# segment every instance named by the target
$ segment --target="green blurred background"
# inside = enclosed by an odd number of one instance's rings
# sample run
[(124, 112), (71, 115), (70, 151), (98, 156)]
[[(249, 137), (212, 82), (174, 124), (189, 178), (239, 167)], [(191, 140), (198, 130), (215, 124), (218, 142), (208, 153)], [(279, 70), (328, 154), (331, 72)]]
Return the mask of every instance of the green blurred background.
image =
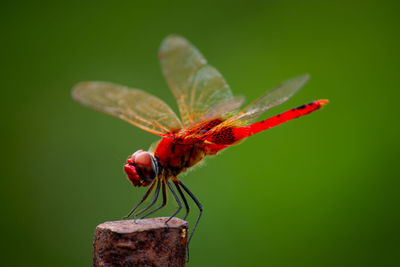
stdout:
[[(191, 266), (400, 266), (399, 172), (397, 168), (399, 151), (398, 101), (399, 95), (399, 6), (396, 1), (152, 1), (135, 1), (3, 1), (1, 5), (1, 45), (2, 50), (1, 127), (2, 142), (1, 193), (1, 261), (3, 266), (90, 266), (93, 232), (98, 223), (122, 218), (142, 196), (144, 189), (133, 188), (122, 171), (122, 165), (129, 154), (139, 149), (146, 149), (158, 138), (119, 120), (84, 107), (71, 100), (71, 89), (78, 81), (93, 80), (111, 81), (143, 89), (160, 97), (176, 109), (176, 104), (162, 76), (157, 59), (157, 50), (162, 39), (173, 32), (187, 37), (225, 77), (236, 95), (245, 95), (249, 101), (286, 79), (304, 73), (311, 73), (311, 80), (300, 93), (283, 105), (264, 114), (263, 118), (316, 99), (327, 98), (332, 102), (322, 110), (255, 136), (238, 146), (229, 149), (181, 178), (203, 203), (206, 211), (191, 245)], [(156, 215), (169, 216), (177, 206), (172, 200), (168, 207)], [(194, 207), (189, 220), (192, 226), (198, 212)]]

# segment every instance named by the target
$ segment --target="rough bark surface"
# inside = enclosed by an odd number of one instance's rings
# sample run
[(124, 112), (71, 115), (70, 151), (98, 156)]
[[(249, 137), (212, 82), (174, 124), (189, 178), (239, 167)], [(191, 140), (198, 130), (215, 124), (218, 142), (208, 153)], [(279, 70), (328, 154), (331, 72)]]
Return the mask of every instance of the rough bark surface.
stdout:
[(132, 220), (112, 221), (103, 223), (97, 226), (95, 233), (93, 244), (93, 266), (150, 266), (154, 267), (163, 266), (177, 266), (175, 267), (185, 266), (186, 256), (187, 222), (183, 220), (176, 218), (171, 219), (166, 226), (165, 221), (169, 218), (149, 218), (151, 219)]

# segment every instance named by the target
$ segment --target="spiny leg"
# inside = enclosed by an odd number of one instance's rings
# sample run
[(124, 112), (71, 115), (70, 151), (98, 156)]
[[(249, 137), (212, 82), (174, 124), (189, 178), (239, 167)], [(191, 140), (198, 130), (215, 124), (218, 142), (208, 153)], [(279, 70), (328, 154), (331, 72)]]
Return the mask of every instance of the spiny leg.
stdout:
[(148, 197), (152, 191), (155, 185), (155, 182), (154, 182), (145, 194), (140, 202), (136, 204), (136, 205), (129, 213), (129, 214), (122, 218), (126, 219), (130, 217), (135, 211)]
[(195, 224), (191, 233), (188, 240), (187, 244), (189, 245), (191, 239), (197, 227), (199, 221), (201, 217), (203, 209), (201, 204), (198, 200), (188, 188), (180, 181), (179, 182), (179, 186), (183, 186), (182, 187), (189, 195), (196, 204), (199, 209), (199, 214)]
[(163, 200), (162, 204), (158, 207), (152, 210), (141, 217), (141, 219), (142, 219), (148, 216), (162, 208), (166, 205), (167, 199), (167, 194), (166, 190), (165, 181), (163, 181), (165, 180), (161, 181), (162, 185), (162, 190)]
[(134, 214), (135, 218), (146, 211), (147, 210), (151, 208), (156, 202), (158, 198), (160, 190), (160, 186), (161, 184), (159, 179), (158, 178), (157, 186), (152, 202), (145, 208), (138, 212), (139, 213)]
[(190, 211), (190, 208), (187, 201), (185, 196), (182, 191), (179, 185), (179, 181), (180, 182), (176, 177), (172, 177), (172, 180), (185, 205), (186, 211), (186, 213), (184, 217), (183, 218), (184, 221), (187, 217)]
[(174, 190), (170, 182), (168, 180), (167, 184), (173, 195), (178, 205), (178, 209), (171, 215), (165, 223), (166, 224), (181, 210), (182, 206), (182, 204), (180, 200)]

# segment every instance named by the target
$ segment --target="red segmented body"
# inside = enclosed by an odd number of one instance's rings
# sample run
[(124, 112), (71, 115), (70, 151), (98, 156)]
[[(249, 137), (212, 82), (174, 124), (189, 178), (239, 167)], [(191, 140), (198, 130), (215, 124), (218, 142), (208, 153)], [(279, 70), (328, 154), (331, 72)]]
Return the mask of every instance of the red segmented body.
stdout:
[[(179, 207), (170, 219), (178, 213), (182, 207), (181, 199), (186, 209), (185, 219), (189, 211), (189, 206), (184, 193), (188, 194), (198, 207), (200, 212), (192, 232), (188, 239), (190, 241), (202, 213), (202, 207), (200, 203), (187, 187), (177, 178), (179, 174), (201, 162), (208, 155), (214, 155), (227, 148), (252, 135), (276, 126), (280, 124), (307, 114), (319, 109), (329, 101), (319, 100), (297, 107), (265, 120), (254, 123), (257, 117), (267, 110), (286, 101), (303, 87), (309, 78), (307, 74), (286, 81), (276, 88), (266, 93), (241, 110), (240, 109), (244, 101), (243, 97), (234, 97), (228, 85), (222, 76), (216, 69), (209, 65), (201, 53), (189, 42), (184, 38), (174, 35), (166, 38), (161, 45), (159, 56), (162, 70), (169, 86), (177, 101), (181, 118), (162, 100), (144, 91), (106, 82), (87, 82), (79, 83), (73, 90), (74, 99), (88, 106), (120, 118), (142, 129), (162, 137), (154, 151), (154, 155), (140, 149), (129, 157), (124, 167), (125, 172), (133, 185), (138, 187), (150, 186), (140, 202), (130, 212), (127, 217), (133, 214), (137, 216), (141, 214), (145, 217), (165, 206), (167, 199), (167, 189), (171, 191)], [(135, 214), (136, 210), (149, 196), (155, 190), (153, 199), (150, 205)], [(163, 200), (161, 206), (150, 210), (156, 202), (160, 193)], [(173, 188), (170, 181), (174, 184), (178, 194)]]
[(326, 100), (318, 100), (312, 102), (308, 104), (305, 104), (282, 113), (270, 118), (253, 124), (247, 127), (250, 129), (249, 136), (276, 126), (287, 121), (306, 115), (314, 111), (320, 109), (324, 105), (329, 102)]
[[(320, 108), (328, 102), (325, 100), (318, 100), (292, 109), (262, 121), (250, 125), (245, 127), (225, 127), (214, 133), (205, 139), (200, 138), (194, 139), (189, 139), (184, 136), (180, 137), (175, 136), (162, 138), (157, 146), (154, 154), (160, 161), (163, 167), (171, 170), (175, 176), (198, 163), (207, 155), (214, 155), (220, 151), (236, 143), (241, 140), (259, 132), (269, 129), (287, 121), (306, 115)], [(186, 132), (186, 136), (196, 133), (204, 134), (224, 121), (221, 119), (215, 119), (207, 122), (202, 122), (199, 126)]]

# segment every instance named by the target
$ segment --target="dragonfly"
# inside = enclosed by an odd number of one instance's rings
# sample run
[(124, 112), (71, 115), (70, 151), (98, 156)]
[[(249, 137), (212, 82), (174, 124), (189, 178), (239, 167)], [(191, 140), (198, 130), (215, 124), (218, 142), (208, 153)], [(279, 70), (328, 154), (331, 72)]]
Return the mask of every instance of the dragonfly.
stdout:
[[(163, 100), (142, 90), (107, 82), (95, 81), (78, 83), (73, 89), (73, 98), (82, 104), (119, 118), (144, 130), (161, 137), (160, 141), (149, 151), (139, 150), (129, 156), (124, 166), (124, 171), (134, 187), (149, 187), (142, 198), (133, 208), (125, 218), (129, 218), (132, 215), (146, 217), (166, 206), (168, 189), (172, 194), (178, 206), (177, 210), (169, 217), (166, 223), (181, 211), (184, 204), (186, 212), (183, 220), (188, 216), (190, 209), (186, 196), (187, 195), (193, 200), (199, 210), (195, 224), (187, 241), (189, 245), (203, 212), (203, 208), (200, 202), (178, 176), (201, 162), (205, 157), (215, 155), (253, 135), (293, 119), (303, 116), (319, 109), (326, 104), (329, 100), (316, 100), (263, 120), (255, 122), (262, 113), (286, 101), (301, 89), (309, 79), (309, 75), (303, 75), (286, 81), (242, 108), (244, 101), (244, 97), (233, 95), (229, 86), (221, 74), (209, 64), (200, 51), (186, 39), (177, 35), (171, 35), (164, 39), (160, 47), (158, 56), (163, 74), (177, 102), (180, 118), (175, 113)], [(154, 190), (153, 198), (150, 204), (138, 211), (139, 207), (147, 200)], [(163, 202), (154, 208), (161, 193)]]

